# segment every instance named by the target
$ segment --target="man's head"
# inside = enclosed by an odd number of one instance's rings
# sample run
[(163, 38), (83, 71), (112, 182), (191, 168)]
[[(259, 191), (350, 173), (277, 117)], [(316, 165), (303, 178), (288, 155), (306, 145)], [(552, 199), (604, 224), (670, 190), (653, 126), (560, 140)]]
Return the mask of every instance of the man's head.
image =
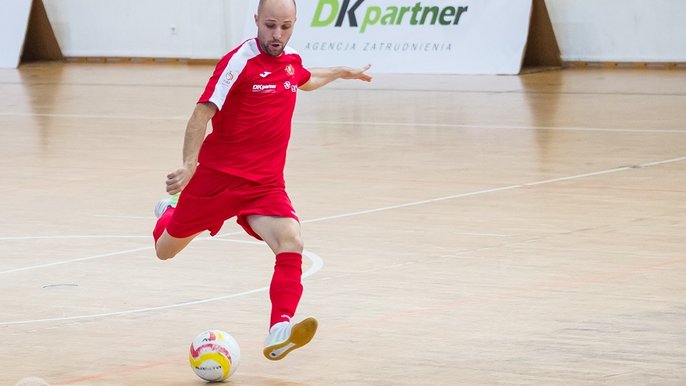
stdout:
[(258, 40), (263, 50), (273, 56), (278, 56), (282, 53), (292, 34), (294, 25), (296, 20), (296, 7), (295, 0), (260, 0), (255, 20), (258, 30)]

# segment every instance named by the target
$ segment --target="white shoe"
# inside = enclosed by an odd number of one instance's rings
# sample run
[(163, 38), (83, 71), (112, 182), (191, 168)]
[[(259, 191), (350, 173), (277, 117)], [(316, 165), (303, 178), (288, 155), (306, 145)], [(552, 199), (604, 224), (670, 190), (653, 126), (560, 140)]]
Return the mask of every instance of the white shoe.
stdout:
[(160, 218), (165, 211), (169, 207), (176, 207), (179, 197), (179, 193), (176, 194), (160, 200), (155, 206), (154, 211), (156, 218)]
[(288, 353), (309, 343), (314, 336), (318, 326), (317, 320), (313, 317), (309, 317), (298, 323), (292, 324), (292, 322), (280, 322), (271, 327), (270, 332), (265, 341), (265, 347), (263, 351), (264, 356), (270, 360), (279, 360), (284, 358)]

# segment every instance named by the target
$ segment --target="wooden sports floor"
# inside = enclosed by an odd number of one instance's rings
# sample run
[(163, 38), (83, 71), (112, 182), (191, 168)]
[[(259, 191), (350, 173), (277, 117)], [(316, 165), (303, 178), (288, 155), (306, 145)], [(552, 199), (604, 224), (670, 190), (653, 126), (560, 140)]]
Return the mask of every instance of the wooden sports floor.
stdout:
[(686, 385), (686, 72), (682, 70), (573, 69), (516, 76), (439, 76), (377, 75), (372, 83), (339, 81), (324, 90), (299, 94), (287, 169), (288, 189), (301, 218), (306, 247), (304, 293), (298, 316), (317, 316), (321, 328), (312, 343), (279, 362), (269, 362), (260, 355), (269, 315), (268, 285), (274, 260), (267, 247), (252, 240), (231, 219), (215, 239), (199, 238), (172, 261), (157, 261), (152, 250), (153, 205), (164, 195), (164, 175), (180, 165), (184, 126), (213, 68), (203, 65), (82, 63), (78, 64), (34, 64), (0, 72), (0, 384), (105, 385), (203, 385), (188, 366), (188, 346), (197, 333), (212, 328), (227, 330), (241, 343), (241, 363), (231, 385)]

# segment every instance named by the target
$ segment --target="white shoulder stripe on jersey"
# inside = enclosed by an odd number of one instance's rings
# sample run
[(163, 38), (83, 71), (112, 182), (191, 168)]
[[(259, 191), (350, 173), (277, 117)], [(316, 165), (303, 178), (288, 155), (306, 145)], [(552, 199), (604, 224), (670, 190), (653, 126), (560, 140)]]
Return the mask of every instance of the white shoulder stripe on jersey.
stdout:
[(287, 46), (284, 48), (284, 52), (287, 54), (294, 54), (299, 55), (299, 54), (296, 50), (289, 46)]
[(219, 110), (221, 110), (230, 91), (238, 77), (245, 68), (248, 61), (253, 58), (259, 55), (260, 52), (255, 39), (250, 39), (242, 44), (242, 46), (236, 51), (227, 64), (224, 70), (217, 81), (214, 91), (209, 100), (216, 105)]

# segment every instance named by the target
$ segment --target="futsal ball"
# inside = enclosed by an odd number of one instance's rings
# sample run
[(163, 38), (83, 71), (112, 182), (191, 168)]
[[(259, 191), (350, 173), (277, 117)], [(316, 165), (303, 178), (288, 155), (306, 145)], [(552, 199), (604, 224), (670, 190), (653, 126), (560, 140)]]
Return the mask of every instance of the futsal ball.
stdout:
[(229, 334), (221, 330), (208, 330), (199, 334), (193, 341), (190, 347), (189, 360), (192, 368), (196, 375), (206, 381), (215, 382), (223, 381), (231, 376), (236, 370), (240, 361), (240, 348), (236, 340)]

